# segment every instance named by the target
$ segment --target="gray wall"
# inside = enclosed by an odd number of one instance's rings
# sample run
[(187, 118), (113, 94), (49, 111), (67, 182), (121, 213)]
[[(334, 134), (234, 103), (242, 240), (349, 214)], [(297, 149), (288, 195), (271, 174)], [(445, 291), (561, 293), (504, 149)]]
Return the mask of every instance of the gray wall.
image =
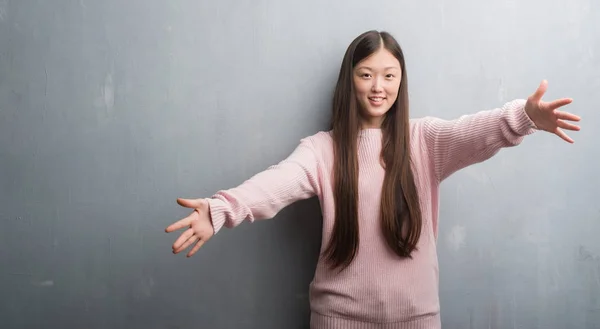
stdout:
[(175, 204), (176, 197), (203, 197), (238, 183), (288, 155), (302, 137), (326, 128), (331, 94), (344, 50), (353, 37), (370, 28), (392, 31), (406, 50), (413, 117), (432, 115), (449, 118), (501, 105), (508, 100), (527, 97), (545, 77), (550, 82), (546, 99), (573, 97), (575, 101), (568, 109), (582, 116), (582, 132), (570, 134), (577, 142), (572, 146), (545, 132), (529, 137), (520, 147), (503, 151), (493, 159), (457, 173), (443, 184), (439, 242), (443, 328), (600, 328), (600, 208), (597, 197), (600, 161), (596, 134), (600, 118), (596, 101), (600, 84), (600, 2), (589, 0), (549, 1), (331, 1), (327, 2), (237, 1), (82, 0), (60, 1), (0, 0), (0, 328), (308, 328), (308, 289), (319, 248), (320, 222), (318, 203), (313, 198), (285, 209), (274, 219), (223, 231), (191, 259), (172, 255), (170, 247), (177, 235), (163, 233), (166, 226), (189, 212)]

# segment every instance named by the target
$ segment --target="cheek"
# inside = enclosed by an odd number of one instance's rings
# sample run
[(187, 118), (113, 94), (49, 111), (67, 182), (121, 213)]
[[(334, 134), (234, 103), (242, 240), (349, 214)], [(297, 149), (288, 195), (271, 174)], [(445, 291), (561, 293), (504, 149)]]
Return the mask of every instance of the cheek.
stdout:
[(399, 87), (399, 85), (398, 84), (394, 84), (389, 86), (386, 91), (387, 94), (389, 99), (393, 101), (397, 98)]
[(363, 82), (356, 82), (355, 85), (355, 91), (357, 95), (357, 96), (361, 97), (367, 94), (369, 89), (369, 87)]

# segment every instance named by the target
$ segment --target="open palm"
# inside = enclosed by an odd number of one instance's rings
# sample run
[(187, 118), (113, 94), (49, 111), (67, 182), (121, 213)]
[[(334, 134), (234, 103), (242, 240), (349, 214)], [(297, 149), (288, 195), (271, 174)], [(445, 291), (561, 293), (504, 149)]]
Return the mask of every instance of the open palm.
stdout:
[(562, 130), (580, 131), (579, 127), (566, 121), (572, 121), (576, 122), (580, 121), (580, 117), (568, 112), (557, 110), (561, 107), (570, 104), (573, 100), (570, 98), (565, 98), (559, 99), (549, 102), (542, 101), (542, 97), (547, 89), (547, 81), (543, 80), (536, 91), (528, 98), (525, 107), (525, 111), (537, 127), (539, 129), (555, 134), (564, 140), (570, 143), (575, 142)]
[(173, 253), (177, 254), (192, 245), (194, 245), (187, 255), (187, 257), (190, 257), (198, 251), (206, 241), (208, 241), (214, 234), (214, 230), (210, 219), (209, 206), (207, 201), (203, 199), (197, 199), (193, 200), (180, 198), (176, 201), (182, 206), (195, 209), (192, 213), (186, 217), (172, 224), (166, 228), (166, 232), (170, 233), (180, 229), (187, 228), (172, 245)]

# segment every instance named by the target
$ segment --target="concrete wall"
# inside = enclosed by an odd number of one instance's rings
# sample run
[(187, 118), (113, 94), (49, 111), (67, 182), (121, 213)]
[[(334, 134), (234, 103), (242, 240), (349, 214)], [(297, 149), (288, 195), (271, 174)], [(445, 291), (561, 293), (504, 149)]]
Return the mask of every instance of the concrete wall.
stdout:
[(572, 97), (575, 101), (567, 109), (582, 116), (582, 132), (570, 134), (577, 142), (572, 146), (545, 132), (528, 137), (520, 147), (503, 151), (491, 160), (458, 172), (443, 184), (439, 236), (441, 303), (444, 328), (600, 328), (600, 207), (598, 201), (600, 155), (596, 133), (600, 120), (597, 97), (600, 86), (600, 3), (589, 0), (551, 1), (319, 1), (285, 2), (281, 1), (83, 0), (60, 1), (0, 0), (0, 328), (35, 328), (263, 328), (307, 328), (309, 311), (307, 293), (319, 249), (320, 219), (318, 203), (314, 199), (292, 205), (274, 219), (223, 231), (191, 259), (170, 254), (175, 235), (164, 234), (164, 227), (189, 213), (174, 202), (177, 197), (205, 197), (220, 189), (234, 186), (287, 156), (301, 138), (327, 127), (331, 95), (344, 51), (351, 40), (366, 29), (387, 30), (396, 36), (406, 51), (413, 117), (428, 115), (450, 118), (502, 105), (505, 101), (529, 96), (543, 79), (550, 80), (546, 99)]

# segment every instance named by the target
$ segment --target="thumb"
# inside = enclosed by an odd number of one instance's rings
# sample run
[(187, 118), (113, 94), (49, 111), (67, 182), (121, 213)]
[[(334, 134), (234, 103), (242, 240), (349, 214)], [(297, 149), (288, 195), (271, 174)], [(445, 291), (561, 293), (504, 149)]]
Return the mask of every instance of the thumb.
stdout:
[(177, 201), (178, 204), (184, 207), (193, 208), (199, 208), (203, 203), (202, 204), (202, 199), (190, 199), (178, 198)]
[(531, 97), (532, 101), (539, 102), (544, 94), (546, 92), (548, 83), (547, 80), (542, 80), (542, 81), (535, 92), (534, 93)]

